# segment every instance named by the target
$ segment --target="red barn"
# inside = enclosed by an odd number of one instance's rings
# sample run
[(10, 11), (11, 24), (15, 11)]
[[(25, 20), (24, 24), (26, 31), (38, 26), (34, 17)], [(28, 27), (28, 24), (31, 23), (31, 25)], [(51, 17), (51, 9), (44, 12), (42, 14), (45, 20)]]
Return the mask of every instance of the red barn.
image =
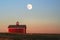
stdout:
[(16, 22), (16, 25), (9, 25), (8, 28), (8, 32), (13, 33), (17, 33), (26, 34), (26, 25), (19, 25), (19, 22)]

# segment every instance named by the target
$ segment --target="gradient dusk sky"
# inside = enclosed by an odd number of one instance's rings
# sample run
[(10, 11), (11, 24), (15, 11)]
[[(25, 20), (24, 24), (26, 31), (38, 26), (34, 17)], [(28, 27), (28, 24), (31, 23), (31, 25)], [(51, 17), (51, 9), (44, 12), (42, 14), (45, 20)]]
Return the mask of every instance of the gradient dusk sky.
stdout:
[[(15, 21), (19, 21), (21, 25), (22, 24), (26, 24), (27, 26), (27, 33), (60, 33), (60, 0), (0, 0), (0, 32), (7, 32), (8, 26), (8, 25), (12, 25), (11, 24), (13, 25), (17, 22)], [(28, 10), (27, 7), (28, 4), (32, 4), (32, 10)]]

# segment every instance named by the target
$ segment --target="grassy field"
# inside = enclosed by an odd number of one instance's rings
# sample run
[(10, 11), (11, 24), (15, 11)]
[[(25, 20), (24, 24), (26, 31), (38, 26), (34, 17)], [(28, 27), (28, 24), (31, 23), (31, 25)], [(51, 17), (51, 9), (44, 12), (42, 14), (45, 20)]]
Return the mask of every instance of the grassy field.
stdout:
[(60, 40), (60, 34), (39, 34), (41, 33), (37, 34), (33, 33), (34, 34), (22, 34), (10, 33), (0, 33), (0, 39), (6, 39), (19, 40)]

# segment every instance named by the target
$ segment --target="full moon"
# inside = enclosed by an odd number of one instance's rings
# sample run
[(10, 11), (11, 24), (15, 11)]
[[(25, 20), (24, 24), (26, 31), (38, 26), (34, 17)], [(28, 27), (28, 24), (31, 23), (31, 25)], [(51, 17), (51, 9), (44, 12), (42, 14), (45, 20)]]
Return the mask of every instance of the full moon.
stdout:
[(27, 9), (31, 10), (32, 8), (32, 4), (28, 4), (27, 7)]

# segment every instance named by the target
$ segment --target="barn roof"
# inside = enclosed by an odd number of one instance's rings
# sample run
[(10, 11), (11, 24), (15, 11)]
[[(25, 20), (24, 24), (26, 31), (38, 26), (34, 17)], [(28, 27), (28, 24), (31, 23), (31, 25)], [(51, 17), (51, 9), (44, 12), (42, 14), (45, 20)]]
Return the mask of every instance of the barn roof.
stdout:
[(26, 28), (26, 25), (9, 25), (8, 28)]

